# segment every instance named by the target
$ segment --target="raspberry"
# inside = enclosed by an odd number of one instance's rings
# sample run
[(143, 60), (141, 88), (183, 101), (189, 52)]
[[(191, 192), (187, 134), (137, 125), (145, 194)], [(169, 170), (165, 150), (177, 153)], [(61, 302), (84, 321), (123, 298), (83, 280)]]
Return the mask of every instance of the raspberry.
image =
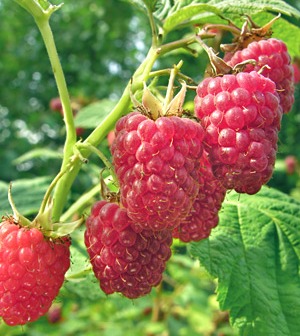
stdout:
[(22, 228), (11, 219), (7, 219), (0, 223), (0, 315), (7, 324), (12, 326), (17, 325), (22, 325), (36, 320), (48, 311), (54, 299), (57, 295), (64, 281), (64, 276), (70, 265), (70, 253), (69, 248), (70, 242), (68, 238), (62, 238), (55, 240), (50, 240), (45, 238), (40, 230), (33, 228)]
[(171, 231), (167, 230), (153, 233), (151, 230), (142, 230), (131, 221), (127, 214), (126, 209), (122, 208), (117, 203), (110, 203), (106, 201), (99, 201), (92, 206), (91, 214), (86, 221), (85, 242), (95, 276), (99, 280), (101, 289), (107, 294), (118, 292), (129, 298), (137, 298), (147, 294), (151, 291), (152, 287), (156, 286), (162, 281), (162, 274), (165, 269), (166, 261), (171, 257), (171, 250), (172, 236)]
[(226, 189), (234, 189), (238, 192), (252, 194), (258, 192), (263, 184), (267, 183), (272, 174), (276, 156), (278, 135), (281, 123), (282, 111), (276, 91), (274, 82), (252, 70), (250, 73), (242, 72), (235, 75), (226, 75), (214, 78), (209, 77), (199, 84), (195, 101), (195, 113), (207, 133), (203, 143), (208, 153), (214, 175), (218, 178)]
[(291, 175), (295, 173), (296, 173), (297, 169), (298, 161), (297, 163), (297, 158), (293, 155), (290, 155), (286, 156), (284, 161), (285, 165), (285, 169), (287, 174)]
[(173, 229), (187, 216), (198, 193), (199, 187), (198, 177), (199, 161), (202, 155), (202, 141), (204, 137), (204, 132), (201, 125), (189, 119), (175, 116), (161, 117), (154, 121), (137, 112), (133, 112), (118, 121), (116, 125), (116, 138), (111, 148), (114, 166), (120, 183), (121, 203), (127, 208), (129, 217), (143, 228), (158, 231), (168, 228)]
[(257, 41), (250, 43), (247, 48), (235, 52), (229, 61), (230, 56), (226, 56), (229, 65), (233, 66), (249, 59), (253, 59), (257, 61), (257, 65), (248, 64), (244, 70), (245, 72), (258, 71), (264, 66), (268, 66), (263, 69), (262, 74), (275, 82), (280, 99), (280, 103), (284, 114), (290, 111), (294, 102), (294, 71), (291, 62), (291, 58), (283, 41), (271, 37), (270, 39)]
[(219, 181), (215, 177), (212, 172), (211, 165), (208, 159), (208, 155), (205, 150), (200, 162), (200, 190), (190, 213), (178, 227), (173, 230), (173, 238), (178, 238), (184, 242), (199, 241), (208, 237), (212, 229), (217, 226), (219, 220), (218, 213), (220, 209), (226, 193), (226, 189), (222, 187)]
[(294, 84), (298, 84), (300, 81), (300, 74), (299, 61), (297, 60), (298, 61), (292, 64), (294, 73)]

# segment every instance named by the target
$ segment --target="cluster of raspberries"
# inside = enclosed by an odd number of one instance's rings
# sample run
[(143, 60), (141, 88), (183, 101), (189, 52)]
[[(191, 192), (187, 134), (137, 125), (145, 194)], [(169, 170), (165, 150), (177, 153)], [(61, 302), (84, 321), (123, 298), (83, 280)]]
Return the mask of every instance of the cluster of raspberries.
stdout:
[[(135, 110), (117, 121), (115, 132), (115, 139), (111, 147), (113, 163), (120, 188), (118, 203), (99, 201), (94, 205), (86, 222), (85, 243), (95, 275), (99, 281), (101, 289), (107, 294), (118, 292), (129, 298), (137, 298), (147, 294), (162, 281), (162, 275), (171, 256), (171, 248), (173, 237), (185, 242), (198, 241), (208, 237), (219, 220), (218, 214), (228, 189), (241, 193), (254, 194), (271, 178), (276, 158), (278, 135), (281, 125), (282, 115), (290, 110), (294, 101), (293, 69), (286, 45), (280, 40), (271, 38), (250, 43), (245, 49), (225, 54), (224, 58), (231, 69), (242, 62), (245, 66), (241, 72), (206, 78), (198, 85), (195, 100), (195, 117), (191, 119), (182, 116), (182, 110), (151, 119), (151, 110), (144, 114)], [(53, 239), (47, 237), (39, 227), (26, 227), (10, 216), (0, 222), (0, 316), (9, 325), (22, 325), (36, 320), (47, 312), (63, 284), (65, 274), (70, 265), (70, 241), (68, 237)]]
[(172, 238), (178, 238), (184, 242), (198, 241), (208, 237), (211, 231), (218, 223), (218, 214), (227, 190), (235, 190), (240, 193), (255, 194), (272, 176), (277, 150), (278, 132), (280, 128), (282, 115), (290, 110), (293, 103), (293, 70), (285, 44), (281, 41), (272, 38), (249, 44), (247, 48), (226, 56), (230, 67), (250, 59), (256, 61), (254, 66), (251, 61), (240, 73), (206, 78), (198, 85), (195, 100), (195, 115), (199, 121), (174, 115), (152, 118), (137, 111), (132, 112), (118, 120), (115, 131), (115, 139), (111, 147), (113, 163), (120, 187), (120, 199), (119, 204), (101, 200), (94, 205), (86, 224), (85, 241), (93, 269), (103, 291), (108, 294), (119, 292), (129, 298), (137, 298), (150, 292), (152, 287), (160, 283), (167, 262), (171, 255)]
[[(239, 63), (252, 60), (240, 73), (206, 78), (198, 85), (195, 100), (195, 118), (182, 117), (182, 113), (159, 116), (153, 121), (151, 113), (131, 112), (116, 123), (115, 139), (111, 147), (114, 168), (120, 187), (119, 202), (99, 201), (94, 205), (86, 222), (85, 243), (95, 275), (99, 281), (101, 289), (108, 294), (118, 292), (129, 298), (137, 298), (147, 294), (162, 281), (162, 275), (171, 256), (171, 248), (173, 237), (185, 242), (198, 241), (208, 237), (211, 231), (218, 223), (218, 215), (227, 190), (234, 190), (240, 193), (255, 194), (271, 178), (276, 157), (278, 136), (282, 115), (290, 110), (294, 100), (293, 69), (285, 44), (281, 41), (272, 38), (251, 43), (242, 50), (225, 55), (229, 65), (233, 67)], [(70, 241), (68, 237), (52, 239), (44, 235), (40, 228), (23, 226), (11, 217), (7, 217), (0, 224), (0, 316), (9, 325), (20, 325), (34, 321), (47, 312), (63, 284), (65, 274), (70, 265)]]
[(294, 84), (293, 67), (285, 44), (280, 40), (271, 38), (269, 39), (252, 42), (245, 48), (234, 53), (225, 55), (228, 64), (233, 67), (239, 63), (252, 59), (256, 62), (247, 64), (243, 71), (235, 75), (225, 75), (221, 77), (207, 78), (199, 84), (195, 101), (195, 113), (205, 131), (204, 146), (208, 153), (214, 175), (226, 189), (233, 189), (241, 193), (255, 194), (259, 191), (262, 185), (268, 182), (272, 175), (277, 151), (278, 133), (280, 129), (282, 115), (290, 110), (294, 101)]
[(95, 275), (99, 279), (101, 288), (106, 293), (120, 292), (128, 298), (136, 298), (150, 292), (152, 288), (160, 283), (167, 261), (170, 257), (173, 232), (193, 211), (195, 201), (199, 198), (199, 193), (204, 184), (200, 176), (203, 148), (204, 130), (200, 124), (192, 120), (175, 116), (161, 117), (153, 120), (138, 112), (133, 112), (119, 119), (116, 125), (116, 136), (111, 148), (114, 167), (120, 186), (120, 204), (101, 201), (95, 204), (87, 221), (87, 229), (85, 233), (85, 241)]

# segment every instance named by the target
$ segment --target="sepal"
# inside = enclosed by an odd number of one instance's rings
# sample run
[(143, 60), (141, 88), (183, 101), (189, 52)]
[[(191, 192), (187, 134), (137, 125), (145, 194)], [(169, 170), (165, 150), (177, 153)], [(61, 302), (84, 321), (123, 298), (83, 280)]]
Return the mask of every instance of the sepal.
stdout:
[(59, 223), (61, 222), (52, 224), (52, 228), (51, 237), (53, 238), (57, 238), (65, 236), (70, 234), (74, 231), (83, 223), (85, 219), (83, 215), (82, 217), (77, 220), (71, 222)]
[(163, 115), (162, 109), (162, 104), (151, 92), (147, 86), (145, 82), (144, 81), (144, 86), (142, 98), (142, 104), (143, 106), (149, 114), (152, 119), (155, 120), (159, 117)]
[(17, 209), (12, 197), (12, 183), (9, 184), (8, 195), (8, 200), (13, 212), (13, 217), (14, 221), (24, 227), (29, 227), (29, 228), (33, 227), (32, 222), (21, 214), (19, 212)]
[(186, 82), (182, 81), (182, 86), (180, 90), (177, 94), (171, 101), (168, 105), (165, 113), (163, 113), (167, 116), (173, 115), (176, 116), (181, 116), (183, 111), (183, 105), (185, 100), (186, 92), (187, 89)]
[(43, 211), (39, 212), (33, 221), (33, 226), (40, 229), (43, 233), (46, 236), (54, 239), (65, 236), (70, 234), (84, 222), (84, 216), (77, 220), (69, 222), (57, 222), (53, 223), (52, 219), (53, 201), (51, 197), (47, 203)]

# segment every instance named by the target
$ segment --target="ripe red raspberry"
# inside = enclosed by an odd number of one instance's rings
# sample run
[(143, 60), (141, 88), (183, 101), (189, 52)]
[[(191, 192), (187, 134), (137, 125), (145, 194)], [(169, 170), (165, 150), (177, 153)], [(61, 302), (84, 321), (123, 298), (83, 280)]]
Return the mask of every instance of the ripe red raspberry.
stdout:
[[(247, 48), (235, 52), (228, 62), (229, 66), (234, 66), (237, 64), (250, 59), (253, 59), (257, 61), (257, 65), (248, 64), (244, 70), (245, 72), (258, 71), (264, 66), (268, 66), (263, 69), (262, 74), (275, 82), (280, 99), (280, 103), (284, 114), (290, 111), (294, 102), (294, 71), (291, 62), (291, 58), (288, 52), (287, 47), (283, 41), (271, 37), (270, 39), (257, 41), (250, 43)], [(228, 56), (225, 58), (228, 60)]]
[(297, 60), (298, 61), (292, 64), (294, 73), (294, 84), (298, 84), (300, 81), (300, 74), (299, 61)]
[(274, 82), (254, 71), (249, 73), (243, 72), (233, 75), (224, 75), (223, 77), (207, 78), (198, 85), (195, 101), (195, 113), (207, 133), (203, 143), (208, 153), (214, 175), (218, 178), (226, 189), (234, 189), (238, 192), (252, 194), (256, 193), (271, 177), (276, 157), (278, 134), (280, 128), (282, 113)]
[(86, 221), (85, 242), (95, 276), (99, 280), (101, 289), (107, 294), (118, 292), (129, 298), (137, 298), (147, 294), (151, 291), (152, 287), (156, 286), (162, 281), (162, 274), (165, 269), (166, 261), (171, 257), (171, 250), (172, 236), (171, 231), (167, 230), (155, 233), (149, 230), (142, 230), (131, 221), (127, 214), (126, 209), (120, 208), (118, 204), (105, 201), (98, 201), (92, 208), (91, 214)]
[(190, 213), (173, 232), (173, 237), (179, 239), (184, 242), (199, 241), (206, 238), (210, 235), (212, 228), (216, 227), (219, 221), (218, 213), (220, 209), (226, 193), (226, 190), (215, 177), (212, 171), (210, 162), (209, 162), (207, 153), (205, 150), (200, 162), (200, 187), (199, 192)]
[(175, 116), (161, 117), (154, 121), (138, 112), (133, 112), (118, 121), (116, 125), (116, 138), (111, 148), (114, 167), (120, 183), (121, 203), (127, 208), (129, 217), (144, 228), (159, 231), (166, 228), (173, 229), (187, 216), (198, 193), (199, 187), (198, 177), (199, 161), (202, 155), (202, 141), (204, 137), (203, 128), (196, 122), (189, 119)]
[(289, 155), (287, 156), (286, 156), (284, 161), (285, 163), (285, 169), (287, 173), (287, 174), (291, 175), (295, 173), (296, 173), (297, 169), (298, 161), (297, 163), (297, 158), (293, 155)]
[(57, 295), (64, 281), (64, 276), (70, 265), (70, 252), (69, 248), (70, 242), (68, 238), (64, 238), (53, 240), (48, 239), (43, 236), (42, 232), (35, 228), (30, 228), (21, 227), (10, 218), (0, 222), (0, 315), (8, 325), (22, 325), (36, 320), (48, 311), (54, 299)]

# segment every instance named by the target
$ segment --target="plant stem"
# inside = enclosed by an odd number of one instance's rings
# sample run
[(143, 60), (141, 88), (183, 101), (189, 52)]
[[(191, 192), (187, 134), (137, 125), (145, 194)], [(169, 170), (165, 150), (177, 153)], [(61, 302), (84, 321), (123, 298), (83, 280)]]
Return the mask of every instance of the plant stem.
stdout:
[(174, 85), (175, 79), (183, 63), (181, 60), (177, 65), (174, 65), (174, 67), (171, 71), (168, 85), (163, 107), (163, 112), (166, 113), (168, 105), (169, 105), (173, 98), (174, 92)]
[(153, 66), (159, 55), (156, 48), (151, 48), (148, 53), (145, 59), (136, 71), (133, 76), (131, 80), (127, 85), (119, 101), (115, 107), (107, 117), (103, 121), (89, 136), (83, 143), (88, 143), (95, 147), (99, 145), (101, 141), (111, 128), (121, 116), (127, 114), (129, 108), (131, 103), (130, 92), (134, 93), (138, 90), (143, 88), (143, 82), (147, 80), (149, 77), (150, 72)]
[(148, 6), (147, 5), (147, 10), (150, 24), (152, 36), (152, 47), (156, 48), (158, 45), (158, 37), (157, 30), (153, 14), (152, 9)]
[(100, 150), (93, 146), (89, 143), (87, 142), (83, 142), (85, 143), (78, 142), (75, 146), (76, 149), (80, 151), (80, 150), (87, 149), (97, 155), (104, 164), (105, 166), (109, 171), (110, 172), (114, 182), (117, 186), (118, 182), (118, 179), (115, 173), (115, 172), (114, 168), (112, 164), (107, 158)]
[(161, 307), (161, 301), (162, 287), (162, 283), (160, 283), (156, 288), (156, 295), (153, 300), (153, 304), (152, 313), (151, 322), (158, 322), (159, 320), (160, 311)]
[(68, 209), (61, 217), (61, 221), (64, 222), (65, 222), (71, 219), (73, 215), (75, 215), (78, 211), (80, 209), (88, 204), (95, 195), (100, 194), (100, 186), (98, 185), (94, 186), (94, 187), (84, 194), (74, 203)]
[[(37, 18), (34, 18), (40, 31), (45, 44), (50, 61), (53, 72), (56, 82), (64, 113), (64, 120), (66, 128), (66, 138), (64, 148), (63, 159), (60, 172), (58, 176), (62, 174), (66, 169), (68, 165), (73, 154), (73, 147), (76, 142), (76, 134), (73, 115), (68, 91), (63, 71), (58, 55), (54, 39), (51, 28), (49, 24), (49, 17), (41, 17)], [(67, 178), (67, 174), (60, 178), (56, 186), (53, 198), (55, 205), (59, 201), (60, 197), (59, 195), (64, 192), (64, 188), (68, 185)], [(58, 221), (59, 217), (53, 214), (53, 220), (54, 222)]]
[(64, 158), (68, 157), (63, 164), (64, 167), (68, 161), (68, 159), (72, 154), (72, 148), (76, 141), (76, 133), (70, 99), (62, 67), (60, 62), (55, 43), (51, 28), (49, 24), (48, 20), (36, 20), (36, 22), (43, 38), (48, 54), (50, 61), (52, 69), (56, 82), (64, 113), (64, 120), (66, 128), (66, 140), (64, 150)]
[[(101, 186), (98, 184), (92, 188), (88, 191), (82, 195), (81, 195), (79, 199), (68, 208), (66, 212), (62, 214), (61, 218), (61, 222), (65, 222), (70, 220), (80, 209), (82, 209), (88, 205), (91, 204), (91, 200), (98, 194), (100, 198)], [(114, 188), (114, 185), (110, 175), (104, 179), (104, 183), (110, 187), (110, 188)]]
[(161, 55), (165, 54), (171, 51), (181, 48), (185, 48), (189, 45), (194, 43), (196, 38), (195, 34), (186, 38), (168, 43), (160, 46), (158, 50), (160, 54)]
[[(152, 72), (149, 74), (149, 78), (161, 76), (170, 76), (171, 72), (173, 69), (170, 68), (170, 69), (157, 70)], [(187, 76), (180, 72), (178, 72), (177, 77), (185, 81), (186, 83), (191, 84), (197, 84), (192, 78)]]
[(52, 181), (45, 194), (37, 216), (38, 216), (43, 213), (47, 205), (49, 199), (53, 190), (61, 177), (66, 173), (67, 167), (66, 170), (60, 171)]

